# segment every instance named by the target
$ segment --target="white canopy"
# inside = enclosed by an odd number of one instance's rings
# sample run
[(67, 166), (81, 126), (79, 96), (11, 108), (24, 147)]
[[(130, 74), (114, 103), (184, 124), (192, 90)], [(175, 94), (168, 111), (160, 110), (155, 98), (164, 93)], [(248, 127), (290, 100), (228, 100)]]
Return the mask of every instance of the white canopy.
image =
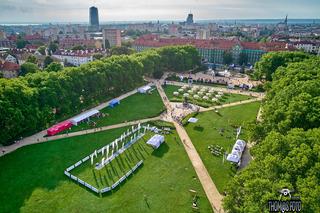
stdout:
[(237, 155), (229, 154), (228, 153), (227, 160), (231, 162), (238, 163), (240, 159)]
[(71, 119), (70, 118), (70, 122), (74, 125), (76, 125), (80, 122), (90, 117), (99, 113), (99, 111), (94, 109), (79, 115)]
[(140, 93), (144, 93), (148, 92), (151, 88), (151, 87), (147, 85), (148, 86), (146, 86), (139, 88), (138, 89), (139, 94)]
[(157, 135), (155, 135), (147, 141), (147, 144), (150, 145), (155, 149), (157, 149), (164, 141), (164, 136), (156, 134)]
[(199, 120), (196, 118), (192, 117), (188, 119), (188, 122), (191, 123), (195, 123)]

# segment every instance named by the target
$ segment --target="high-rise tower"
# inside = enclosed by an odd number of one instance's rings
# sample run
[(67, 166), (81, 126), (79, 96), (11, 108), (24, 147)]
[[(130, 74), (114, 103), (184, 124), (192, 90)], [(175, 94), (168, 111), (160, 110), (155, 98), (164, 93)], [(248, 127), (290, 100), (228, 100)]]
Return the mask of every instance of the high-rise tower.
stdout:
[(186, 24), (188, 24), (189, 25), (194, 23), (193, 16), (194, 15), (190, 12), (188, 15), (186, 22)]
[(89, 8), (89, 18), (90, 30), (95, 31), (99, 30), (99, 22), (98, 9), (95, 7), (93, 6)]

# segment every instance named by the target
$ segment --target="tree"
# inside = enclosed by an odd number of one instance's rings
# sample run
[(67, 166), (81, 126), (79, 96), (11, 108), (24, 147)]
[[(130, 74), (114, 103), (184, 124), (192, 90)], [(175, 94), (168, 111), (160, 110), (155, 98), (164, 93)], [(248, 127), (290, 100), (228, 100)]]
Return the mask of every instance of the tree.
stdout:
[(85, 50), (85, 47), (81, 45), (77, 45), (71, 48), (73, 50)]
[(111, 50), (111, 55), (129, 55), (134, 53), (135, 51), (134, 49), (123, 46), (119, 47), (112, 47)]
[(56, 51), (58, 48), (58, 44), (54, 42), (50, 42), (48, 46), (48, 50), (51, 54), (52, 51), (52, 53), (56, 52)]
[(106, 39), (105, 42), (105, 47), (103, 48), (107, 49), (110, 49), (110, 45), (109, 40)]
[(50, 72), (57, 72), (63, 70), (63, 66), (59, 63), (57, 62), (53, 62), (51, 63), (46, 67), (45, 71)]
[(289, 63), (294, 62), (298, 62), (311, 58), (312, 56), (308, 54), (301, 52), (269, 52), (271, 53), (264, 54), (260, 60), (256, 63), (255, 68), (255, 76), (256, 76), (260, 79), (264, 78), (269, 81), (271, 81), (272, 80), (272, 76), (276, 69), (282, 66), (286, 67)]
[(36, 73), (39, 69), (37, 65), (33, 63), (29, 62), (25, 62), (27, 63), (22, 64), (20, 68), (21, 70), (20, 75), (23, 76), (29, 73)]
[(39, 52), (43, 55), (46, 55), (46, 47), (45, 46), (41, 46), (36, 50)]
[(223, 55), (223, 63), (228, 65), (232, 63), (233, 59), (231, 52), (227, 51), (225, 51)]
[(45, 68), (50, 64), (54, 61), (53, 60), (50, 56), (46, 56), (44, 60), (44, 68)]
[(94, 54), (93, 55), (93, 59), (95, 60), (99, 60), (103, 58), (104, 56), (104, 55), (100, 53), (96, 53)]
[(27, 62), (35, 64), (39, 63), (38, 62), (37, 58), (33, 55), (32, 55), (28, 56), (28, 57), (26, 61)]
[(20, 49), (25, 48), (25, 47), (29, 42), (21, 38), (18, 38), (16, 42), (16, 45), (18, 49)]

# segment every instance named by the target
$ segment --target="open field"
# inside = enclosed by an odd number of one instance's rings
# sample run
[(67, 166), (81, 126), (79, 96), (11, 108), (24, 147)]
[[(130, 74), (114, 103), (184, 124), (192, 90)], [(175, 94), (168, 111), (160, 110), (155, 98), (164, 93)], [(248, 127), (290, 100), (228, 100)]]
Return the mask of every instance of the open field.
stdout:
[[(197, 123), (189, 123), (185, 128), (205, 165), (209, 173), (217, 187), (220, 193), (224, 193), (224, 188), (228, 182), (235, 173), (235, 168), (227, 161), (223, 162), (223, 156), (218, 157), (212, 154), (208, 148), (209, 145), (218, 145), (224, 148), (224, 151), (230, 152), (235, 142), (236, 130), (239, 126), (243, 126), (244, 122), (253, 120), (256, 118), (260, 105), (259, 101), (253, 103), (240, 105), (238, 106), (230, 107), (219, 110), (219, 114), (212, 111), (201, 113), (194, 117), (199, 119)], [(244, 127), (239, 138), (245, 140), (247, 139)]]
[[(97, 123), (95, 127), (99, 127), (122, 123), (126, 121), (130, 121), (142, 119), (146, 118), (155, 117), (159, 115), (163, 112), (165, 108), (163, 104), (159, 94), (156, 89), (152, 91), (152, 94), (141, 94), (137, 93), (124, 99), (120, 101), (120, 105), (115, 106), (117, 107), (112, 108), (106, 107), (100, 111), (105, 114), (105, 117), (97, 118), (92, 118), (90, 123), (82, 123), (77, 126), (73, 126), (68, 132), (74, 132), (82, 130), (94, 128), (93, 122)], [(66, 133), (67, 131), (62, 132)]]
[[(191, 103), (204, 107), (209, 107), (213, 106), (218, 105), (235, 102), (245, 100), (251, 99), (251, 97), (245, 95), (225, 93), (218, 102), (213, 102), (212, 103), (211, 98), (207, 101), (201, 99), (199, 100), (194, 99), (192, 96), (191, 94), (188, 99)], [(178, 91), (181, 87), (173, 85), (167, 85), (163, 87), (166, 94), (170, 101), (175, 102), (183, 102), (184, 98), (182, 97), (182, 93), (179, 94), (179, 96), (174, 96), (173, 93), (174, 92)]]
[[(122, 212), (191, 212), (192, 197), (189, 190), (194, 188), (200, 197), (198, 201), (200, 212), (212, 212), (211, 208), (184, 148), (175, 132), (166, 136), (166, 141), (158, 150), (154, 151), (149, 147), (143, 145), (143, 140), (139, 142), (132, 152), (128, 153), (128, 157), (143, 159), (144, 163), (132, 176), (113, 191), (101, 197), (74, 182), (63, 174), (64, 170), (93, 151), (111, 142), (127, 129), (121, 128), (102, 132), (58, 140), (24, 147), (17, 150), (0, 158), (0, 180), (1, 186), (0, 197), (1, 201), (0, 212)], [(86, 171), (75, 171), (81, 173)]]

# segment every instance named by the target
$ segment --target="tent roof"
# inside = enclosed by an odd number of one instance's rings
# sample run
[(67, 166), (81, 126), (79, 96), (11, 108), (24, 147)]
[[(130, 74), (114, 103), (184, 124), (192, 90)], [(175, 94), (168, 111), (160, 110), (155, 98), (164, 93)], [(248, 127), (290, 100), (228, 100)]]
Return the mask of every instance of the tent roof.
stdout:
[(109, 104), (113, 104), (111, 105), (119, 103), (119, 100), (118, 99), (114, 99), (112, 100), (111, 100)]
[(72, 121), (70, 122), (77, 123), (81, 121), (94, 115), (99, 113), (99, 111), (94, 109), (79, 115), (69, 120)]
[(195, 123), (199, 120), (196, 118), (192, 117), (188, 119), (188, 122), (191, 123)]
[(155, 135), (147, 141), (147, 145), (148, 144), (156, 148), (157, 148), (162, 144), (160, 143), (164, 142), (164, 136), (156, 134), (157, 135)]
[(239, 161), (239, 157), (236, 155), (230, 154), (227, 156), (227, 160), (231, 162), (238, 163)]
[(152, 88), (148, 85), (145, 86), (138, 89), (141, 90), (147, 91), (151, 89)]

